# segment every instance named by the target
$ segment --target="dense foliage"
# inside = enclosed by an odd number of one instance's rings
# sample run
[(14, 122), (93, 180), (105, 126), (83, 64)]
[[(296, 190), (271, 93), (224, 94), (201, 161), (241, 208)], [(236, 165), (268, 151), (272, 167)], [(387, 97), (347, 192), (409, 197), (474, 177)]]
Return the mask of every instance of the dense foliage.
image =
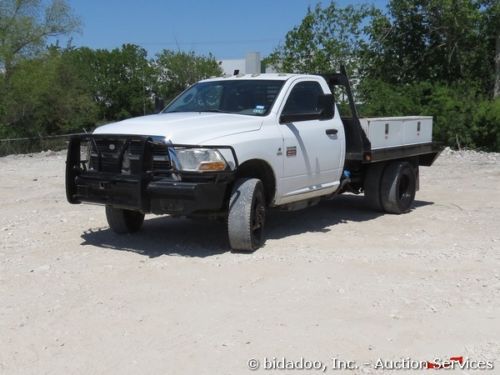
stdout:
[[(452, 146), (500, 150), (500, 25), (500, 2), (496, 0), (390, 0), (386, 10), (367, 5), (341, 7), (334, 2), (309, 9), (301, 23), (288, 32), (282, 45), (278, 46), (265, 62), (281, 71), (313, 73), (337, 70), (342, 63), (354, 80), (361, 114), (366, 116), (417, 115), (434, 115), (436, 138)], [(0, 138), (19, 137), (60, 134), (92, 128), (99, 124), (154, 112), (156, 98), (171, 99), (196, 80), (223, 73), (213, 56), (198, 56), (191, 52), (164, 50), (153, 58), (148, 58), (146, 51), (137, 45), (127, 44), (113, 50), (51, 46), (47, 46), (48, 37), (78, 32), (80, 23), (64, 0), (0, 0)]]
[(301, 24), (287, 33), (284, 44), (276, 49), (266, 60), (266, 64), (271, 65), (284, 72), (305, 73), (312, 73), (327, 72), (337, 70), (340, 64), (346, 65), (350, 74), (360, 69), (360, 61), (359, 57), (362, 51), (366, 49), (366, 42), (369, 37), (367, 24), (370, 24), (382, 14), (378, 9), (366, 5), (356, 6), (349, 5), (343, 8), (333, 2), (323, 8), (319, 4), (313, 9), (309, 9)]
[[(84, 48), (64, 48), (52, 47), (32, 58), (23, 60), (14, 66), (7, 81), (4, 73), (2, 79), (2, 95), (0, 99), (0, 138), (35, 136), (51, 134), (62, 134), (75, 131), (80, 132), (84, 129), (90, 130), (99, 124), (154, 112), (155, 97), (159, 96), (170, 99), (193, 83), (203, 78), (221, 74), (220, 67), (212, 57), (202, 57), (180, 52), (163, 51), (154, 59), (148, 59), (146, 51), (138, 46), (127, 44), (118, 49), (107, 50)], [(189, 66), (189, 75), (185, 70)], [(171, 80), (165, 77), (176, 77)]]
[(345, 64), (350, 75), (357, 78), (356, 96), (361, 105), (361, 115), (368, 116), (414, 115), (432, 115), (435, 119), (435, 135), (437, 139), (451, 146), (500, 150), (500, 99), (492, 99), (500, 94), (495, 88), (495, 81), (500, 86), (500, 2), (496, 0), (390, 0), (386, 12), (365, 6), (356, 7), (350, 6), (342, 8), (334, 3), (309, 9), (301, 24), (288, 32), (284, 44), (278, 47), (266, 61), (282, 71), (330, 72), (341, 64)]

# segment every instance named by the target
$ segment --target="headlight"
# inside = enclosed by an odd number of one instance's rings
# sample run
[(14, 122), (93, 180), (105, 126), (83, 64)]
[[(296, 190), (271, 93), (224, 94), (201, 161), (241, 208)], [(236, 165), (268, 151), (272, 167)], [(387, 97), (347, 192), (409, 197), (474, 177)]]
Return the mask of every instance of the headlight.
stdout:
[(192, 148), (186, 148), (182, 149), (176, 149), (176, 154), (179, 164), (179, 169), (186, 171), (199, 171), (203, 172), (208, 171), (222, 171), (226, 169), (227, 165), (225, 160), (219, 151), (214, 149)]

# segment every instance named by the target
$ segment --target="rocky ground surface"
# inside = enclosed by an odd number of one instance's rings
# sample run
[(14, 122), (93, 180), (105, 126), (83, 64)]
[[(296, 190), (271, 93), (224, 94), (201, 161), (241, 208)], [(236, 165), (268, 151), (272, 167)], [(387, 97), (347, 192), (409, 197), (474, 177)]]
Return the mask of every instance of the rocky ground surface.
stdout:
[[(391, 373), (364, 364), (406, 358), (423, 361), (462, 355), (473, 361), (496, 360), (494, 373), (500, 373), (500, 154), (445, 151), (432, 168), (421, 168), (421, 187), (413, 210), (404, 216), (383, 215), (366, 210), (361, 196), (343, 196), (301, 212), (272, 214), (270, 218), (266, 246), (250, 255), (230, 253), (223, 224), (150, 216), (137, 236), (117, 236), (108, 229), (102, 206), (70, 205), (64, 199), (64, 154), (51, 152), (0, 158), (0, 374), (248, 374), (248, 360), (259, 359), (261, 368), (253, 373), (294, 374), (297, 370), (264, 371), (265, 359), (323, 361), (329, 374)], [(332, 370), (332, 359), (357, 361), (358, 369), (346, 371)], [(452, 373), (472, 374), (476, 371), (458, 370)], [(313, 370), (298, 373), (321, 373)]]

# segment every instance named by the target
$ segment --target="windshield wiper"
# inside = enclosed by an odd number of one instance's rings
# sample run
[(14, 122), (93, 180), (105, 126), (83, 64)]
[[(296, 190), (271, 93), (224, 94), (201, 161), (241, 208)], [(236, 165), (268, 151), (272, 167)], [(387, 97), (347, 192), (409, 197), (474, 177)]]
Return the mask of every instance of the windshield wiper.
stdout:
[(160, 113), (200, 113), (204, 112), (215, 113), (231, 113), (229, 112), (217, 109), (205, 109), (201, 110), (174, 110), (163, 112)]
[(197, 112), (202, 112), (219, 113), (227, 113), (229, 112), (218, 109), (203, 109), (205, 110), (200, 110)]

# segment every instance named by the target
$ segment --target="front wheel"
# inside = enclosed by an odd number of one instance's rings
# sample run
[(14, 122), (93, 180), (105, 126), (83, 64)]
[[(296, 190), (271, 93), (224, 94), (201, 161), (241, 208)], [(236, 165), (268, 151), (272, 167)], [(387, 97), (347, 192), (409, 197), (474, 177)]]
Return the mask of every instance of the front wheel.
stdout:
[(113, 206), (106, 206), (106, 217), (109, 225), (112, 230), (116, 233), (120, 234), (133, 233), (138, 231), (141, 229), (144, 219), (145, 214), (141, 213), (141, 212), (111, 207)]
[(253, 178), (245, 178), (236, 181), (235, 185), (232, 192), (229, 204), (228, 223), (228, 233), (230, 245), (233, 250), (252, 252), (264, 244), (264, 230), (266, 211), (266, 205), (263, 184), (259, 179)]

